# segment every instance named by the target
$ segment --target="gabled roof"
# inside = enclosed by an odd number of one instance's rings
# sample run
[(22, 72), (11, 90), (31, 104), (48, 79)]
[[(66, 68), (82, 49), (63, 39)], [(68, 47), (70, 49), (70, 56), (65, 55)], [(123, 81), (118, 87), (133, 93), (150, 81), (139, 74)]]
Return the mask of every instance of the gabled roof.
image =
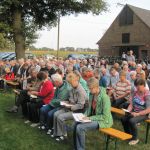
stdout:
[[(150, 10), (147, 10), (142, 8), (136, 7), (128, 4), (127, 3), (119, 14), (123, 11), (125, 7), (129, 7), (138, 18), (146, 25), (150, 28)], [(105, 33), (101, 39), (97, 42), (98, 45), (103, 37), (104, 37), (106, 33)], [(111, 27), (110, 25), (109, 29)]]
[(150, 29), (150, 10), (148, 10), (137, 7), (127, 4), (128, 7), (129, 5), (129, 8), (142, 20)]

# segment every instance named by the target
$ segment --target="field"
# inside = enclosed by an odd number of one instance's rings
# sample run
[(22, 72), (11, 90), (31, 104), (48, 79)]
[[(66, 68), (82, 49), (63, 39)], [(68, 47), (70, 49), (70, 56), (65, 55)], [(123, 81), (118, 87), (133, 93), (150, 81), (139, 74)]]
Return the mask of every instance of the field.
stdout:
[[(95, 55), (99, 52), (78, 52), (64, 51), (59, 51), (58, 53), (58, 57), (66, 57), (70, 54), (89, 54), (87, 55), (94, 54)], [(39, 50), (41, 51), (37, 50), (39, 51), (30, 51), (37, 56), (44, 55), (44, 54), (48, 54), (52, 55), (57, 56), (57, 51), (45, 51)]]
[[(5, 111), (8, 107), (13, 105), (14, 103), (14, 96), (11, 92), (7, 93), (0, 92), (0, 150), (52, 150), (73, 150), (72, 133), (72, 132), (69, 133), (69, 137), (68, 140), (63, 143), (58, 143), (53, 139), (46, 135), (46, 133), (38, 130), (37, 128), (32, 128), (28, 125), (25, 125), (24, 122), (25, 120), (21, 118), (21, 114), (20, 113), (16, 114), (9, 114)], [(86, 150), (103, 150), (105, 145), (104, 142), (104, 135), (98, 132), (94, 131), (95, 132), (91, 132), (86, 135)], [(127, 142), (122, 142), (118, 141), (118, 150), (134, 150), (132, 149), (139, 150), (149, 150), (150, 144), (150, 138), (149, 140), (149, 144), (145, 145), (144, 143), (145, 131), (146, 127), (145, 124), (143, 124), (139, 126), (139, 134), (140, 142), (138, 145), (134, 146), (128, 146)], [(122, 131), (122, 127), (119, 120), (115, 120), (114, 123), (114, 127), (117, 129), (121, 129)], [(112, 150), (114, 146), (112, 143), (110, 146), (110, 150)]]

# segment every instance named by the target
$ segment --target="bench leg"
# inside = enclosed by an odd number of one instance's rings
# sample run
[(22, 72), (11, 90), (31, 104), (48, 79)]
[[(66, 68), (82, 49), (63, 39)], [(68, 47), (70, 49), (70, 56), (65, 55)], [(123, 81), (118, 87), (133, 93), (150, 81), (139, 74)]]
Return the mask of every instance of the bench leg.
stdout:
[(147, 123), (146, 135), (145, 144), (147, 144), (149, 131), (149, 123)]
[(105, 150), (108, 150), (109, 143), (110, 137), (111, 136), (107, 135), (106, 140), (106, 146)]
[(115, 139), (115, 150), (117, 150), (117, 139)]

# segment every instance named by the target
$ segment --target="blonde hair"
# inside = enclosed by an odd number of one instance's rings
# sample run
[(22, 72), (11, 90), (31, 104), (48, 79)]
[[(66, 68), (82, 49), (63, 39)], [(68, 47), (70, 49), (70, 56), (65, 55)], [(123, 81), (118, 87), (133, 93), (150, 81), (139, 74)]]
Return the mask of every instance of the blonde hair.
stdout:
[(88, 87), (99, 87), (99, 82), (95, 77), (91, 77), (93, 78), (90, 78), (87, 82)]
[(66, 80), (69, 82), (73, 82), (71, 81), (75, 80), (79, 81), (80, 78), (77, 74), (73, 73), (69, 73), (66, 78)]

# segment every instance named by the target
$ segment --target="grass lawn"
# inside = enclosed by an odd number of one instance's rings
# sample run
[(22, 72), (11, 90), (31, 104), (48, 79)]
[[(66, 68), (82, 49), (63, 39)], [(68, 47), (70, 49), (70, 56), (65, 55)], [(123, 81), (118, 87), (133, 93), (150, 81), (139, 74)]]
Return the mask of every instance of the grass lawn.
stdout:
[[(25, 120), (22, 119), (20, 114), (9, 114), (5, 112), (6, 109), (14, 104), (14, 98), (13, 94), (9, 93), (4, 93), (0, 92), (0, 150), (73, 150), (72, 137), (72, 133), (69, 133), (69, 138), (67, 139), (69, 140), (64, 143), (60, 143), (54, 142), (56, 141), (45, 134), (47, 133), (39, 131), (37, 128), (32, 128), (28, 125), (25, 125), (24, 122)], [(103, 150), (105, 145), (104, 140), (104, 135), (103, 135), (98, 132), (91, 132), (87, 134), (86, 139), (86, 150)], [(145, 145), (144, 143), (145, 131), (146, 127), (144, 123), (139, 128), (139, 134), (140, 142), (138, 145), (134, 146), (128, 146), (127, 142), (124, 142), (118, 141), (118, 150), (131, 150), (135, 149), (136, 150), (149, 150), (150, 148), (150, 137), (149, 140), (149, 144)], [(120, 121), (116, 120), (114, 122), (114, 127), (117, 129), (121, 129), (122, 131), (122, 125), (121, 127)], [(110, 148), (110, 150), (114, 149), (112, 144), (111, 143)]]

